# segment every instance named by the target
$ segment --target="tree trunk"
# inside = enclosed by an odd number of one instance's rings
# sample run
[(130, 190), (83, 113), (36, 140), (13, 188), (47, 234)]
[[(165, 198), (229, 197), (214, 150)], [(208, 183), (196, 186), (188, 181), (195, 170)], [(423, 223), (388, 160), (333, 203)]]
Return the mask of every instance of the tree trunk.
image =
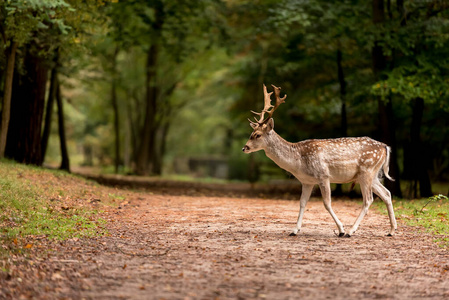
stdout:
[(58, 110), (58, 129), (60, 140), (61, 160), (61, 164), (60, 168), (61, 170), (65, 170), (70, 173), (70, 164), (66, 140), (64, 118), (63, 103), (61, 95), (61, 91), (59, 82), (56, 78), (57, 89), (56, 87), (56, 99)]
[[(419, 182), (420, 197), (428, 197), (432, 196), (431, 185), (429, 175), (427, 170), (427, 166), (429, 159), (424, 146), (421, 140), (420, 133), (422, 121), (424, 106), (424, 100), (421, 98), (417, 98), (413, 100), (413, 113), (410, 134), (411, 141), (410, 146), (411, 155), (408, 167), (411, 168), (411, 174), (412, 179)], [(413, 195), (416, 197), (418, 195)]]
[(116, 62), (119, 49), (116, 45), (113, 55), (112, 60), (112, 70), (111, 93), (111, 99), (113, 111), (114, 119), (115, 146), (115, 173), (117, 174), (119, 172), (120, 160), (121, 162), (120, 153), (120, 129), (119, 112), (116, 87), (117, 85), (117, 77)]
[(21, 163), (40, 165), (42, 161), (41, 134), (43, 115), (45, 103), (45, 96), (47, 77), (47, 69), (43, 59), (28, 52), (26, 55), (24, 64), (27, 72), (24, 76), (15, 76), (13, 98), (11, 102), (11, 118), (9, 126), (5, 155)]
[(130, 168), (131, 164), (131, 148), (132, 150), (131, 143), (131, 130), (129, 124), (130, 123), (125, 122), (124, 127), (125, 132), (124, 136), (123, 147), (123, 161), (124, 169), (128, 172)]
[[(130, 150), (131, 148), (128, 166), (129, 167), (136, 171), (136, 167), (134, 166), (137, 160), (137, 155), (139, 148), (138, 132), (141, 125), (140, 121), (142, 113), (137, 109), (139, 106), (139, 102), (134, 92), (128, 92), (128, 95), (126, 103), (126, 107), (128, 126), (129, 135), (128, 139), (131, 146)], [(134, 102), (134, 107), (131, 102), (132, 101)]]
[(163, 167), (163, 158), (165, 153), (168, 134), (173, 116), (186, 102), (175, 107), (174, 108), (172, 104), (169, 100), (176, 88), (178, 82), (174, 81), (163, 93), (160, 93), (159, 97), (159, 101), (164, 105), (159, 106), (158, 120), (155, 124), (155, 132), (157, 129), (157, 133), (154, 148), (154, 154), (151, 158), (152, 173), (155, 175), (161, 175)]
[(338, 49), (337, 52), (337, 59), (338, 77), (340, 88), (341, 110), (341, 126), (340, 128), (342, 137), (346, 137), (348, 133), (347, 132), (347, 122), (346, 101), (346, 85), (347, 85), (343, 71), (342, 64), (342, 53), (340, 49)]
[(162, 174), (163, 162), (163, 158), (166, 151), (167, 138), (168, 136), (170, 125), (170, 121), (166, 121), (160, 128), (160, 137), (158, 147), (157, 146), (158, 151), (155, 152), (154, 158), (152, 164), (152, 170), (153, 174), (157, 175), (161, 175)]
[[(385, 102), (380, 96), (378, 98), (379, 123), (381, 140), (390, 146), (392, 150), (390, 165), (391, 165), (390, 170), (391, 176), (396, 180), (394, 182), (386, 181), (385, 184), (392, 194), (399, 197), (402, 197), (402, 193), (400, 188), (399, 169), (397, 162), (397, 148), (394, 119), (392, 100), (389, 97)], [(387, 66), (385, 57), (382, 48), (376, 40), (372, 50), (372, 60), (373, 70), (376, 80), (380, 80), (383, 79), (382, 73), (386, 70)], [(376, 24), (383, 23), (385, 19), (384, 0), (373, 0), (373, 23)]]
[(14, 73), (15, 59), (17, 47), (17, 42), (12, 42), (11, 46), (5, 51), (7, 63), (6, 66), (6, 73), (4, 86), (4, 90), (2, 110), (2, 117), (0, 131), (0, 158), (3, 158), (5, 155), (6, 144), (7, 140), (7, 136), (10, 119), (11, 103), (13, 84)]
[(399, 167), (397, 161), (397, 144), (395, 132), (395, 127), (393, 113), (392, 102), (390, 98), (386, 103), (382, 99), (378, 99), (379, 120), (381, 141), (385, 143), (391, 147), (390, 172), (391, 178), (392, 176), (395, 180), (394, 182), (386, 180), (385, 185), (390, 191), (394, 195), (401, 198), (402, 194), (400, 187), (400, 177)]
[(138, 109), (141, 105), (139, 103), (135, 90), (127, 90), (127, 95), (125, 103), (126, 107), (125, 116), (126, 125), (125, 144), (127, 143), (127, 146), (125, 146), (125, 150), (128, 149), (128, 153), (125, 153), (124, 158), (125, 166), (130, 169), (134, 172), (136, 171), (135, 164), (137, 160), (137, 154), (139, 145), (138, 136), (139, 128), (141, 128), (140, 115), (144, 114)]
[(149, 175), (152, 169), (151, 165), (153, 156), (155, 153), (155, 136), (157, 131), (156, 116), (158, 107), (157, 106), (157, 100), (159, 93), (159, 89), (157, 85), (157, 71), (159, 55), (159, 49), (160, 45), (157, 44), (160, 38), (160, 32), (165, 18), (164, 5), (164, 1), (153, 1), (152, 6), (155, 12), (155, 16), (154, 21), (150, 21), (151, 29), (154, 34), (153, 42), (147, 52), (146, 79), (145, 116), (143, 128), (140, 135), (141, 139), (136, 158), (136, 168), (135, 170), (138, 175)]
[(53, 113), (53, 109), (56, 91), (57, 85), (57, 66), (55, 65), (52, 69), (51, 73), (49, 93), (47, 101), (45, 117), (45, 121), (44, 128), (42, 136), (41, 147), (42, 148), (41, 153), (42, 153), (41, 158), (41, 164), (44, 162), (48, 143), (51, 131), (52, 117)]
[(151, 45), (148, 52), (146, 71), (146, 101), (144, 125), (141, 134), (141, 140), (137, 155), (136, 168), (136, 173), (139, 175), (149, 175), (151, 168), (150, 163), (154, 152), (156, 128), (155, 121), (157, 106), (157, 100), (158, 90), (156, 84), (156, 71), (158, 55), (158, 45)]
[[(347, 123), (346, 100), (346, 82), (343, 71), (342, 64), (342, 53), (340, 49), (337, 49), (337, 65), (338, 79), (340, 87), (341, 110), (341, 122), (340, 133), (341, 137), (345, 137), (348, 135), (347, 130)], [(333, 194), (337, 196), (343, 194), (342, 188), (342, 184), (337, 184)]]
[(83, 146), (83, 165), (86, 166), (93, 166), (93, 159), (94, 161), (93, 153), (93, 149), (92, 145), (85, 143)]

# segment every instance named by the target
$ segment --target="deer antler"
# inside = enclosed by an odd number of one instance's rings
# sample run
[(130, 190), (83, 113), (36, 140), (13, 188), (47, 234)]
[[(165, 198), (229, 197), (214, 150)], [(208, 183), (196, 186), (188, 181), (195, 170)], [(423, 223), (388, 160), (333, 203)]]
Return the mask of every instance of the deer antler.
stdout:
[[(280, 94), (281, 88), (273, 85), (272, 86), (274, 90), (276, 101), (275, 106), (271, 105), (271, 96), (273, 92), (268, 93), (265, 85), (263, 85), (264, 97), (264, 108), (260, 113), (252, 111), (251, 112), (259, 116), (260, 116), (259, 120), (255, 117), (256, 122), (249, 120), (251, 124), (256, 125), (262, 125), (268, 121), (272, 116), (274, 112), (280, 105), (280, 104), (285, 103), (286, 95), (282, 98), (280, 98)], [(265, 113), (267, 113), (269, 117), (265, 118), (264, 119)], [(271, 110), (269, 109), (272, 108)]]
[(271, 118), (275, 110), (283, 103), (285, 103), (285, 98), (286, 100), (287, 95), (284, 95), (284, 97), (280, 98), (280, 94), (281, 88), (273, 85), (272, 86), (274, 90), (276, 101), (276, 103), (274, 107), (269, 113), (269, 118)]

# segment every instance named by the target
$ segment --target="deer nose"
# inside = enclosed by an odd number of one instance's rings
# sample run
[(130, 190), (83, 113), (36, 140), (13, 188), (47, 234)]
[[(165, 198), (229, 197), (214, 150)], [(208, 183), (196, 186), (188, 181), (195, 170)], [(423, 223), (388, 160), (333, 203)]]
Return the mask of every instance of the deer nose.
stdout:
[(249, 148), (246, 144), (242, 149), (243, 153), (244, 152), (247, 150), (249, 150)]

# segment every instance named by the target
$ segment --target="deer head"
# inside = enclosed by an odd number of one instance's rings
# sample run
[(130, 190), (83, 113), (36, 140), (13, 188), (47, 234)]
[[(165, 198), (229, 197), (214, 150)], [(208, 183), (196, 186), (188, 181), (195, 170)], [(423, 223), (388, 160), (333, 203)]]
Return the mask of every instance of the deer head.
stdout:
[[(265, 85), (263, 85), (264, 99), (264, 108), (260, 113), (252, 111), (251, 112), (260, 117), (258, 120), (255, 116), (255, 121), (248, 119), (250, 122), (250, 126), (254, 129), (248, 141), (241, 151), (248, 153), (254, 152), (263, 149), (265, 149), (270, 132), (274, 129), (274, 121), (272, 118), (274, 112), (281, 104), (285, 102), (287, 95), (284, 95), (284, 97), (280, 98), (280, 94), (281, 88), (276, 86), (272, 85), (275, 95), (276, 101), (275, 106), (271, 105), (271, 96), (273, 92), (268, 93)], [(264, 115), (267, 114), (267, 117)]]

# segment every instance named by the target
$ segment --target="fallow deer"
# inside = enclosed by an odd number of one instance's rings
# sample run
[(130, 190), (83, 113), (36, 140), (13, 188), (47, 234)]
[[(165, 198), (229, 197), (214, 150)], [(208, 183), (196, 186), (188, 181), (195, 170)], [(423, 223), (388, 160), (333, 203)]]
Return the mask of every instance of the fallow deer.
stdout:
[[(242, 150), (247, 153), (264, 150), (267, 156), (279, 166), (294, 175), (302, 184), (302, 191), (300, 199), (300, 208), (296, 226), (290, 236), (296, 236), (300, 230), (306, 205), (311, 195), (314, 185), (319, 184), (325, 207), (336, 223), (340, 236), (350, 237), (358, 228), (373, 201), (373, 192), (379, 196), (387, 206), (391, 227), (388, 237), (393, 235), (397, 227), (390, 193), (381, 183), (382, 172), (389, 180), (393, 180), (389, 175), (390, 146), (367, 137), (351, 137), (331, 139), (313, 139), (292, 143), (285, 140), (274, 131), (274, 121), (272, 117), (274, 112), (285, 100), (286, 96), (280, 97), (281, 88), (272, 85), (276, 99), (275, 106), (271, 105), (271, 96), (273, 92), (268, 93), (264, 84), (264, 109), (259, 113), (251, 111), (260, 117), (255, 122), (248, 119), (252, 128), (254, 129), (248, 141)], [(345, 233), (344, 227), (334, 212), (331, 205), (331, 190), (330, 183), (343, 184), (341, 183), (359, 183), (363, 198), (363, 207), (358, 217), (349, 232)]]

